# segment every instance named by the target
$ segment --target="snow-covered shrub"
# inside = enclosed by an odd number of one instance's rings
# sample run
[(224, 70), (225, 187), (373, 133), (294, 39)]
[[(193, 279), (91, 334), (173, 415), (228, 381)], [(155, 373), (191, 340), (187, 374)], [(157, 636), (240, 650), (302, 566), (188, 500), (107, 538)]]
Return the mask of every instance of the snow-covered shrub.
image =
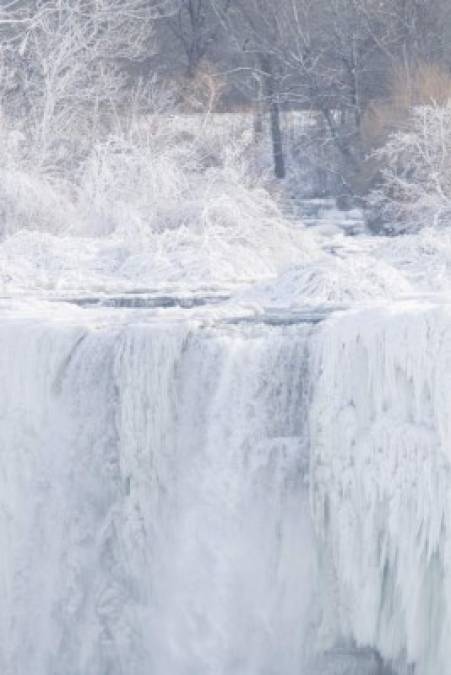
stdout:
[(31, 160), (27, 140), (22, 132), (9, 127), (4, 118), (0, 118), (0, 142), (2, 149), (0, 156), (0, 239), (23, 229), (33, 229), (57, 233), (72, 228), (77, 218), (77, 211), (74, 203), (70, 182), (62, 176), (53, 176), (39, 170)]
[(80, 207), (86, 212), (93, 232), (108, 233), (120, 228), (135, 232), (173, 230), (183, 225), (203, 230), (211, 219), (216, 224), (237, 219), (245, 221), (247, 213), (258, 204), (269, 208), (268, 194), (252, 186), (252, 176), (245, 158), (248, 141), (245, 135), (239, 139), (219, 140), (215, 128), (190, 129), (181, 127), (179, 120), (173, 121), (163, 118), (156, 127), (153, 119), (152, 133), (141, 132), (128, 137), (113, 136), (95, 146), (90, 156), (81, 168), (79, 187)]
[(179, 279), (227, 279), (271, 276), (279, 267), (299, 256), (302, 236), (285, 222), (272, 197), (258, 182), (252, 171), (249, 148), (253, 138), (246, 133), (228, 140), (220, 137), (216, 125), (194, 129), (178, 120), (163, 120), (158, 133), (154, 123), (152, 135), (141, 134), (131, 140), (114, 138), (96, 147), (87, 163), (80, 182), (79, 204), (89, 232), (120, 238), (131, 255), (127, 272), (140, 270), (144, 279), (149, 272), (150, 266), (161, 279), (172, 281)]
[(369, 205), (385, 231), (392, 233), (399, 233), (418, 230), (424, 227), (442, 227), (451, 225), (451, 100), (444, 105), (433, 104), (416, 107), (405, 123), (403, 129), (392, 134), (384, 146), (374, 153), (374, 158), (381, 168), (379, 186), (370, 194)]
[(58, 284), (63, 270), (65, 283), (80, 288), (90, 280), (94, 286), (110, 288), (127, 280), (134, 286), (154, 287), (162, 283), (194, 286), (269, 278), (290, 263), (316, 254), (316, 248), (307, 234), (284, 219), (273, 199), (252, 171), (249, 146), (252, 142), (252, 134), (233, 135), (228, 143), (215, 125), (189, 126), (181, 119), (154, 115), (148, 125), (143, 119), (126, 133), (113, 135), (96, 143), (90, 154), (74, 172), (66, 172), (60, 181), (34, 172), (26, 163), (22, 166), (25, 179), (29, 181), (31, 200), (23, 199), (20, 192), (9, 195), (10, 208), (5, 217), (10, 238), (4, 253), (10, 251), (12, 258), (19, 249), (24, 262), (29, 254), (29, 266), (32, 270), (39, 260), (44, 258), (46, 271), (42, 282), (47, 287)]

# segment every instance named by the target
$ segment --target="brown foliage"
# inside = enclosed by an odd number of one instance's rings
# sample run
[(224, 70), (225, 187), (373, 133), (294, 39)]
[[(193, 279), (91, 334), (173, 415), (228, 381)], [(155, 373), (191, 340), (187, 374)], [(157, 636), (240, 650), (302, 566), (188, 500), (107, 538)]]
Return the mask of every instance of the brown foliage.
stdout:
[(215, 111), (218, 107), (226, 85), (222, 77), (217, 73), (207, 64), (198, 68), (194, 76), (188, 76), (184, 75), (172, 78), (170, 83), (174, 89), (178, 102), (178, 106), (180, 110), (186, 113), (206, 113)]
[(390, 83), (388, 97), (383, 100), (375, 100), (370, 103), (363, 117), (362, 124), (362, 138), (367, 151), (381, 146), (392, 132), (398, 129), (402, 129), (405, 121), (409, 119), (411, 111), (415, 106), (432, 104), (443, 105), (451, 98), (451, 73), (441, 66), (434, 64), (421, 64), (413, 70), (402, 67), (398, 67), (393, 70)]
[(381, 147), (385, 144), (392, 133), (404, 129), (410, 120), (412, 111), (416, 106), (427, 105), (444, 105), (451, 97), (451, 73), (442, 66), (434, 64), (420, 64), (415, 69), (404, 67), (395, 67), (391, 75), (387, 97), (371, 101), (362, 117), (361, 132), (362, 148), (367, 158), (363, 163), (360, 174), (360, 191), (365, 192), (377, 183), (382, 168), (381, 161), (375, 158), (373, 151)]

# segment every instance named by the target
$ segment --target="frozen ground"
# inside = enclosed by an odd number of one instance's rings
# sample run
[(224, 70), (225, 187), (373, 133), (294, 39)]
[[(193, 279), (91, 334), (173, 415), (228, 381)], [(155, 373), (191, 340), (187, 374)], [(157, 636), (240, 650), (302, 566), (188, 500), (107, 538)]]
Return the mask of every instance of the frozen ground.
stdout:
[(432, 231), (397, 239), (369, 237), (354, 212), (349, 218), (325, 205), (311, 204), (306, 226), (293, 220), (243, 233), (182, 230), (135, 237), (121, 233), (92, 237), (21, 231), (0, 243), (0, 551), (0, 671), (6, 675), (317, 675), (450, 675), (451, 584), (450, 547), (451, 444), (448, 427), (451, 366), (451, 237)]

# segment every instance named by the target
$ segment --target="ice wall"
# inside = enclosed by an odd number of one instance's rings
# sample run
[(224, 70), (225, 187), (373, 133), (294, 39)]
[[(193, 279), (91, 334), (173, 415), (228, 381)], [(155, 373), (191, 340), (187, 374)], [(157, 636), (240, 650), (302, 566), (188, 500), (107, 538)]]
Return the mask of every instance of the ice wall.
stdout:
[(300, 675), (313, 640), (315, 571), (315, 554), (306, 487), (307, 453), (305, 427), (306, 342), (310, 327), (203, 327), (196, 323), (86, 324), (9, 319), (0, 323), (0, 672), (4, 675), (276, 675)]
[(337, 314), (318, 325), (273, 326), (169, 319), (127, 310), (79, 310), (53, 318), (16, 318), (14, 310), (2, 315), (0, 325), (0, 668), (2, 675), (322, 675), (451, 674), (450, 607), (451, 387), (451, 308), (410, 305)]
[(324, 585), (323, 599), (326, 612), (322, 633), (324, 642), (374, 647), (388, 660), (411, 666), (416, 675), (447, 675), (451, 673), (450, 618), (451, 579), (451, 385), (451, 307), (410, 306), (358, 311), (332, 319), (323, 328), (316, 343), (313, 369), (316, 374), (313, 401), (310, 411), (312, 466), (312, 503), (316, 524), (321, 540), (321, 572)]

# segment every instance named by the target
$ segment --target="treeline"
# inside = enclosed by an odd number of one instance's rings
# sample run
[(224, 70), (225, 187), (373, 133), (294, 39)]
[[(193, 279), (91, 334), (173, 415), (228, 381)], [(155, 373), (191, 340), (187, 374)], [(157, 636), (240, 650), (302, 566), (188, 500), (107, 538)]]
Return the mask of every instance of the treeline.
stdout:
[(148, 112), (212, 113), (241, 111), (253, 117), (256, 140), (265, 133), (272, 151), (275, 177), (286, 177), (288, 145), (281, 120), (292, 111), (311, 113), (315, 121), (311, 134), (327, 168), (336, 175), (335, 188), (340, 196), (366, 195), (380, 179), (382, 156), (374, 158), (393, 132), (398, 131), (417, 105), (446, 103), (451, 93), (451, 0), (4, 0), (0, 12), (0, 79), (3, 115), (22, 122), (37, 162), (58, 165), (83, 153), (105, 129), (125, 128), (129, 117)]
[(370, 179), (362, 169), (362, 160), (396, 125), (409, 106), (447, 96), (448, 72), (451, 61), (451, 3), (447, 0), (276, 0), (179, 0), (160, 9), (168, 12), (156, 26), (158, 48), (153, 64), (167, 77), (177, 82), (182, 105), (200, 110), (208, 104), (225, 111), (248, 106), (257, 116), (265, 113), (270, 116), (276, 176), (283, 177), (286, 171), (280, 123), (280, 112), (291, 108), (318, 111), (328, 139), (332, 141), (342, 161), (343, 187), (352, 192), (364, 192)]

